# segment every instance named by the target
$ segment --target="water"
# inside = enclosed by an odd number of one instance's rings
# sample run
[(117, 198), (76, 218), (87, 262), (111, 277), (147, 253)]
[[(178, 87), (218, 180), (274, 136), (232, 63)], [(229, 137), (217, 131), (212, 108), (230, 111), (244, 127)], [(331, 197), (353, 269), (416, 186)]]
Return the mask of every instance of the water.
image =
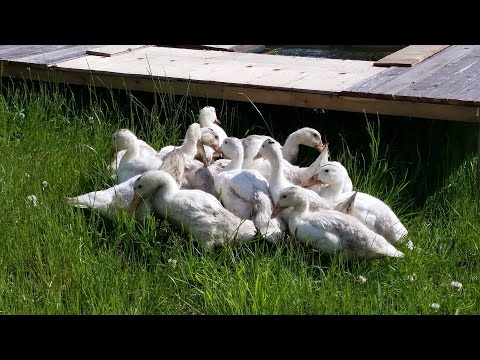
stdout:
[(266, 45), (265, 53), (277, 55), (297, 56), (322, 58), (376, 61), (406, 46), (407, 45)]

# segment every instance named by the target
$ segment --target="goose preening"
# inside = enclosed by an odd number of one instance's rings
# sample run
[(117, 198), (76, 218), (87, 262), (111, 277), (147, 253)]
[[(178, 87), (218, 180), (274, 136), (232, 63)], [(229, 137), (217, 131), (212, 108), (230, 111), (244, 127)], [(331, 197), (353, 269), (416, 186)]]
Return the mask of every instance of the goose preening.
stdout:
[(161, 166), (162, 162), (161, 158), (157, 156), (157, 151), (153, 153), (141, 146), (137, 136), (127, 129), (121, 129), (113, 134), (112, 139), (114, 148), (118, 150), (126, 150), (125, 154), (122, 156), (116, 172), (117, 182), (119, 184), (124, 182), (133, 176), (141, 174), (146, 171), (152, 169), (157, 169)]
[[(315, 129), (307, 127), (304, 127), (290, 134), (285, 141), (284, 145), (281, 147), (283, 158), (291, 164), (295, 163), (297, 159), (299, 151), (299, 146), (303, 145), (315, 148), (321, 152), (324, 146), (321, 138), (321, 134)], [(242, 139), (241, 139), (244, 150), (243, 168), (251, 168), (255, 165), (258, 165), (259, 161), (255, 161), (254, 158), (264, 141), (268, 139), (274, 139), (265, 135), (250, 135)]]
[(212, 106), (205, 106), (200, 110), (199, 114), (198, 121), (202, 128), (205, 127), (210, 128), (218, 134), (219, 138), (219, 144), (222, 145), (223, 141), (227, 136), (226, 132), (217, 124), (221, 124), (217, 117), (215, 108)]
[[(408, 234), (407, 230), (390, 207), (381, 200), (371, 195), (361, 192), (357, 192), (353, 204), (351, 214), (362, 222), (372, 230), (386, 238), (390, 243), (394, 244), (404, 239)], [(317, 174), (313, 176), (313, 180), (328, 185), (320, 190), (320, 195), (325, 198), (334, 206), (339, 203), (344, 201), (353, 195), (353, 191), (343, 192), (345, 181), (348, 177), (347, 171), (343, 165), (338, 162), (329, 162), (320, 168)]]
[(286, 225), (281, 219), (271, 219), (271, 215), (273, 210), (273, 203), (269, 191), (269, 185), (265, 178), (257, 171), (249, 169), (242, 169), (243, 151), (242, 143), (238, 138), (232, 137), (227, 137), (221, 145), (221, 149), (225, 157), (230, 158), (230, 163), (215, 177), (214, 182), (215, 191), (218, 193), (222, 204), (230, 211), (241, 219), (251, 219), (262, 235), (269, 242), (276, 242), (283, 238)]
[(309, 209), (309, 200), (298, 187), (290, 187), (281, 191), (274, 212), (271, 216), (276, 216), (282, 208), (294, 207), (289, 217), (288, 226), (290, 233), (299, 241), (313, 246), (319, 250), (330, 253), (341, 252), (346, 254), (348, 258), (356, 257), (375, 258), (387, 256), (394, 257), (404, 257), (403, 253), (399, 251), (382, 236), (371, 230), (356, 218), (350, 215), (339, 212), (335, 210), (323, 210), (312, 212)]
[[(353, 189), (353, 185), (347, 171), (343, 165), (336, 161), (325, 161), (319, 166), (313, 169), (315, 173), (307, 174), (311, 176), (307, 178), (299, 185), (316, 191), (322, 197), (330, 201), (336, 199), (340, 193), (351, 193)], [(322, 174), (322, 177), (329, 182), (320, 181), (318, 174)]]
[(133, 184), (134, 195), (129, 207), (133, 211), (143, 200), (150, 199), (153, 208), (156, 213), (167, 220), (181, 230), (192, 235), (206, 250), (212, 250), (214, 247), (237, 241), (242, 242), (248, 242), (256, 235), (257, 231), (253, 222), (249, 220), (242, 220), (223, 207), (219, 201), (212, 195), (201, 190), (193, 189), (181, 190), (171, 175), (161, 170), (150, 170), (141, 175)]
[[(133, 197), (134, 193), (133, 186), (134, 182), (141, 176), (137, 175), (130, 178), (126, 181), (104, 190), (94, 191), (74, 197), (67, 197), (67, 204), (80, 208), (89, 208), (97, 212), (103, 217), (113, 221), (115, 218), (118, 211), (126, 211), (129, 216), (133, 214), (127, 209)], [(135, 219), (140, 222), (143, 222), (147, 214), (153, 212), (153, 210), (150, 201), (146, 201), (140, 204), (135, 213)]]

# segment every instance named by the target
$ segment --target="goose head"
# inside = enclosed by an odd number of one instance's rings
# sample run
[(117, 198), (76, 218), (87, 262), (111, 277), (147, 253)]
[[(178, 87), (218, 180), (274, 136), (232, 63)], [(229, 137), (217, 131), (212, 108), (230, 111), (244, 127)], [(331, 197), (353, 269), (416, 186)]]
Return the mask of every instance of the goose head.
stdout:
[(305, 127), (298, 130), (290, 135), (293, 138), (295, 138), (295, 142), (299, 144), (315, 148), (321, 152), (325, 146), (322, 141), (321, 134), (317, 130), (309, 127)]
[(118, 151), (123, 150), (128, 150), (132, 148), (135, 144), (138, 139), (134, 133), (127, 129), (121, 129), (112, 134), (112, 138), (111, 155)]
[(335, 161), (328, 162), (320, 167), (317, 173), (302, 183), (301, 186), (310, 186), (316, 184), (338, 185), (343, 183), (348, 177), (348, 173), (344, 166), (338, 162)]
[(280, 158), (283, 158), (281, 151), (282, 146), (276, 141), (270, 138), (263, 142), (258, 153), (253, 159), (256, 160), (262, 158), (266, 159), (267, 160), (275, 158), (279, 154)]
[(273, 210), (271, 217), (272, 219), (278, 216), (278, 214), (287, 208), (292, 207), (296, 207), (297, 205), (305, 203), (306, 200), (304, 195), (300, 192), (298, 188), (293, 186), (285, 189), (281, 191), (279, 195), (279, 199)]
[(199, 141), (201, 140), (202, 134), (201, 128), (200, 124), (196, 123), (192, 123), (187, 129), (184, 142), (190, 144), (194, 143), (195, 144)]
[(149, 170), (144, 173), (135, 181), (133, 185), (134, 193), (133, 197), (128, 207), (128, 211), (132, 211), (136, 209), (142, 201), (152, 196), (155, 191), (159, 189), (165, 189), (178, 187), (175, 182), (171, 175), (161, 170)]
[(204, 127), (202, 128), (201, 129), (201, 138), (200, 140), (203, 145), (211, 147), (213, 150), (217, 151), (220, 149), (219, 138), (218, 134), (212, 129), (208, 127)]
[(202, 128), (203, 127), (207, 127), (214, 123), (221, 124), (217, 117), (215, 108), (212, 106), (205, 106), (200, 110), (199, 117), (199, 122)]
[(235, 159), (239, 158), (239, 159), (243, 160), (243, 152), (244, 154), (243, 146), (239, 138), (233, 137), (227, 137), (223, 142), (220, 148), (222, 153), (224, 154), (224, 156), (230, 159)]

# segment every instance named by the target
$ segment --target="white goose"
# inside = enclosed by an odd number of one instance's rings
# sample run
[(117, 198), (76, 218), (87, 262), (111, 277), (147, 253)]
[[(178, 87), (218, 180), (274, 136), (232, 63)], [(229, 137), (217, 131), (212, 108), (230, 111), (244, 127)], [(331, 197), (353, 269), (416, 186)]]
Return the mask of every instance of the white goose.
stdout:
[[(315, 129), (307, 127), (304, 127), (290, 134), (287, 138), (282, 148), (282, 152), (283, 158), (291, 164), (295, 163), (297, 159), (299, 151), (299, 146), (303, 145), (316, 148), (318, 151), (322, 151), (324, 146), (321, 138), (321, 134)], [(268, 139), (272, 139), (271, 137), (264, 135), (251, 135), (241, 139), (244, 150), (244, 158), (242, 167), (247, 169), (259, 165), (259, 161), (253, 159), (259, 150), (264, 141)]]
[[(128, 216), (133, 216), (132, 211), (128, 211), (128, 207), (133, 198), (134, 192), (133, 184), (142, 174), (133, 176), (124, 182), (104, 190), (94, 191), (74, 197), (67, 197), (67, 204), (80, 208), (90, 208), (97, 212), (102, 216), (112, 221), (116, 218), (116, 212), (125, 210)], [(181, 150), (177, 148), (166, 155), (160, 169), (170, 174), (175, 181), (179, 184), (183, 178), (185, 159)], [(153, 208), (150, 199), (147, 199), (137, 206), (137, 210), (134, 214), (137, 221), (143, 223), (148, 213), (153, 213)]]
[[(116, 217), (117, 212), (122, 211), (126, 211), (128, 216), (132, 216), (132, 212), (127, 209), (134, 195), (133, 186), (134, 182), (141, 176), (137, 175), (124, 182), (104, 190), (94, 191), (74, 197), (67, 197), (67, 204), (80, 208), (89, 208), (97, 212), (103, 217), (113, 221)], [(140, 222), (143, 222), (147, 214), (153, 212), (153, 208), (149, 200), (147, 200), (140, 205), (134, 215), (136, 220)]]
[[(109, 166), (109, 170), (113, 179), (115, 179), (120, 162), (127, 150), (118, 150), (118, 152), (116, 147), (112, 146), (110, 152), (114, 159)], [(137, 142), (139, 146), (139, 150), (145, 153), (155, 154), (156, 150), (143, 140), (137, 138)], [(112, 135), (112, 140), (114, 144), (114, 139), (119, 132), (130, 132), (132, 136), (135, 136), (134, 133), (127, 129), (121, 129)]]
[(152, 154), (152, 153), (141, 148), (137, 138), (132, 132), (126, 129), (120, 129), (112, 136), (113, 147), (118, 150), (126, 150), (118, 166), (116, 175), (118, 184), (122, 183), (132, 177), (141, 174), (146, 171), (152, 169), (157, 169), (162, 165), (162, 160), (158, 157), (156, 152)]
[(364, 224), (354, 217), (334, 210), (321, 210), (317, 212), (309, 212), (309, 201), (300, 190), (298, 187), (291, 187), (283, 190), (280, 194), (279, 199), (273, 215), (274, 216), (282, 209), (289, 207), (294, 207), (289, 219), (288, 225), (290, 233), (298, 240), (306, 244), (310, 244), (322, 251), (330, 253), (340, 252), (351, 258), (355, 257), (376, 258), (387, 256), (394, 257), (404, 257), (403, 253), (399, 251), (383, 237), (369, 229)]
[[(263, 158), (269, 161), (272, 171), (269, 181), (269, 192), (274, 203), (278, 202), (280, 192), (284, 189), (292, 186), (293, 185), (285, 176), (283, 168), (284, 166), (284, 160), (281, 151), (281, 145), (273, 140), (269, 139), (264, 141), (258, 153), (255, 157), (256, 158), (264, 157)], [(309, 199), (310, 205), (312, 210), (325, 209), (331, 209), (332, 207), (328, 202), (313, 191), (297, 186), (302, 193)], [(282, 211), (281, 216), (284, 221), (288, 223), (288, 217), (292, 210)]]
[[(322, 165), (315, 169), (315, 172), (308, 178), (301, 183), (301, 186), (306, 187), (314, 191), (327, 200), (332, 201), (336, 199), (339, 194), (348, 192), (351, 195), (353, 188), (352, 182), (345, 167), (340, 163), (336, 161), (327, 161), (322, 163)], [(318, 174), (322, 173), (332, 181), (327, 182), (319, 181)]]
[(215, 108), (212, 106), (205, 106), (200, 110), (199, 115), (198, 121), (202, 128), (205, 127), (210, 128), (216, 132), (219, 137), (219, 144), (222, 145), (223, 141), (227, 136), (226, 132), (219, 126), (220, 122), (217, 117)]
[[(362, 222), (369, 228), (386, 238), (392, 244), (398, 243), (408, 235), (407, 230), (390, 207), (381, 200), (371, 195), (361, 192), (357, 192), (354, 200), (351, 214)], [(329, 162), (320, 168), (319, 172), (313, 178), (322, 183), (327, 184), (320, 193), (320, 195), (326, 197), (330, 203), (334, 206), (352, 196), (354, 192), (342, 192), (345, 180), (348, 178), (348, 173), (344, 166), (337, 162)]]
[(201, 138), (201, 134), (202, 136), (200, 125), (197, 123), (192, 123), (187, 129), (184, 140), (180, 146), (169, 145), (162, 148), (158, 151), (158, 156), (162, 159), (169, 153), (176, 148), (181, 148), (186, 157), (194, 158), (197, 153), (197, 143)]
[(224, 208), (214, 196), (201, 190), (180, 190), (172, 177), (167, 173), (161, 170), (152, 170), (144, 173), (134, 182), (134, 197), (129, 207), (130, 210), (135, 209), (140, 202), (151, 197), (151, 202), (156, 213), (165, 218), (175, 226), (181, 230), (192, 235), (201, 245), (205, 250), (212, 250), (214, 247), (237, 241), (244, 242), (250, 241), (256, 235), (257, 231), (252, 221), (240, 219)]
[(284, 222), (280, 219), (270, 219), (273, 209), (273, 204), (269, 192), (268, 183), (264, 177), (257, 171), (249, 169), (242, 169), (243, 149), (241, 141), (235, 137), (227, 137), (221, 146), (221, 149), (224, 155), (232, 161), (215, 177), (214, 184), (215, 190), (219, 195), (221, 201), (225, 208), (240, 218), (252, 220), (257, 228), (267, 241), (274, 243), (282, 239), (286, 226)]

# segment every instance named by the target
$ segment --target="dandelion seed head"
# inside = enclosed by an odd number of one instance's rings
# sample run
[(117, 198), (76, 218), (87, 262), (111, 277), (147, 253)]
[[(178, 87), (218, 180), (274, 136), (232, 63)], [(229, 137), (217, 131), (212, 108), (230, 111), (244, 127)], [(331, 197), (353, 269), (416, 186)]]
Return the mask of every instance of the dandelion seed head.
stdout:
[(367, 278), (361, 275), (357, 277), (357, 282), (361, 284), (365, 283), (367, 280)]
[(27, 197), (29, 201), (34, 205), (32, 206), (37, 206), (38, 204), (38, 200), (36, 196), (34, 195), (30, 195)]
[(461, 290), (463, 286), (462, 283), (461, 283), (457, 281), (451, 281), (451, 283), (450, 284), (452, 289), (456, 291), (460, 291)]
[(430, 306), (432, 309), (436, 311), (440, 309), (440, 304), (436, 303), (432, 303)]
[(409, 275), (405, 278), (408, 278), (406, 279), (412, 282), (416, 280), (417, 276), (416, 277), (416, 273), (412, 273), (412, 275)]
[(410, 240), (409, 240), (406, 245), (406, 246), (409, 250), (413, 250), (415, 247), (412, 241)]
[(48, 182), (44, 180), (42, 183), (42, 189), (45, 190), (45, 188), (49, 187), (48, 186)]
[(172, 267), (175, 268), (177, 264), (177, 260), (175, 259), (170, 259), (172, 258), (168, 259), (168, 263), (171, 264)]

